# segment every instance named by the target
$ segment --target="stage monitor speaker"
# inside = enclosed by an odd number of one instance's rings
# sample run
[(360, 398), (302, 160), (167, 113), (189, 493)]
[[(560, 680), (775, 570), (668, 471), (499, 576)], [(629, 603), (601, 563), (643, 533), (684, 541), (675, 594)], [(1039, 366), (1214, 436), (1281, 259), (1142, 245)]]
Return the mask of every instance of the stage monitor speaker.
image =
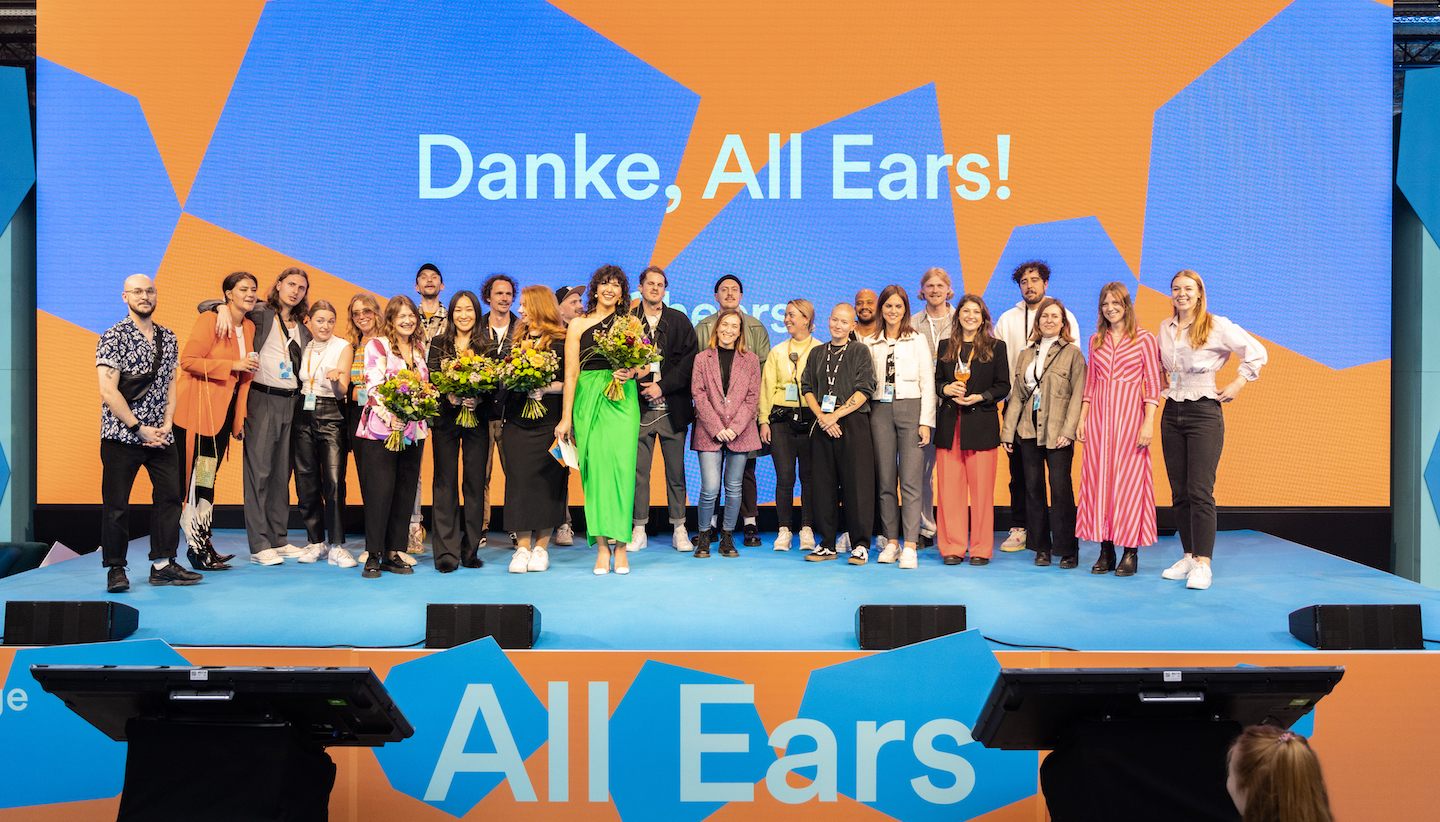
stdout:
[(529, 649), (533, 647), (541, 632), (541, 612), (532, 605), (526, 604), (427, 604), (426, 635), (426, 648), (449, 648), (487, 636), (493, 637), (499, 646), (506, 649)]
[(964, 605), (862, 605), (856, 611), (856, 634), (860, 648), (870, 650), (887, 650), (966, 630), (966, 609)]
[(1316, 648), (1328, 650), (1359, 649), (1382, 650), (1405, 649), (1423, 649), (1420, 604), (1383, 604), (1379, 605), (1314, 605), (1294, 611), (1289, 616), (1290, 631), (1296, 638)]
[(54, 645), (92, 643), (123, 639), (133, 633), (138, 627), (138, 611), (133, 607), (110, 601), (11, 601), (6, 603), (3, 645)]

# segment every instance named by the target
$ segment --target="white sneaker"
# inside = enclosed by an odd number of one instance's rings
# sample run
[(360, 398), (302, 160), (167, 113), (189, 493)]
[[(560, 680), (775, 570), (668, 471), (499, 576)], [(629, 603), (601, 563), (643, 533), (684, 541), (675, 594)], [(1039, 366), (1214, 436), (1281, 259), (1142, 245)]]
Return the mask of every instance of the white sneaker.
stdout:
[(848, 532), (841, 532), (836, 539), (835, 551), (839, 554), (847, 553), (850, 549), (850, 542)]
[(1194, 561), (1194, 568), (1188, 573), (1186, 585), (1187, 589), (1205, 590), (1210, 587), (1212, 580), (1212, 571), (1210, 565)]
[(352, 556), (348, 549), (341, 545), (335, 545), (330, 548), (327, 558), (328, 563), (343, 568), (348, 568), (355, 567), (357, 563), (356, 559)]
[(1191, 572), (1199, 563), (1191, 557), (1186, 556), (1175, 563), (1169, 568), (1162, 572), (1162, 578), (1173, 580), (1188, 579)]
[(1026, 543), (1026, 532), (1024, 527), (1011, 527), (1008, 538), (1001, 544), (1001, 550), (1005, 552), (1017, 552), (1025, 549)]
[(275, 549), (265, 549), (257, 553), (250, 554), (250, 563), (266, 566), (272, 566), (284, 563), (284, 557)]
[(407, 552), (398, 552), (397, 557), (400, 561), (409, 566), (414, 567), (419, 562), (416, 558)]
[(898, 567), (902, 569), (915, 569), (917, 566), (917, 552), (915, 548), (906, 545), (902, 550), (899, 558)]
[(801, 549), (807, 551), (814, 551), (816, 543), (813, 530), (810, 526), (806, 526), (801, 529), (799, 536), (800, 538)]
[(673, 545), (677, 551), (689, 553), (693, 553), (694, 547), (684, 524), (675, 525), (672, 540)]
[(567, 523), (561, 526), (556, 531), (552, 541), (555, 545), (568, 546), (573, 545), (574, 535), (573, 529), (571, 524)]
[(298, 558), (304, 554), (306, 550), (289, 543), (282, 546), (278, 546), (273, 549), (277, 555), (283, 558)]
[(647, 544), (646, 525), (633, 525), (631, 541), (625, 547), (628, 552), (634, 552), (639, 551), (646, 547)]
[(878, 558), (878, 563), (887, 564), (895, 563), (900, 552), (900, 547), (898, 543), (890, 540)]
[(530, 550), (523, 548), (517, 548), (514, 553), (508, 569), (510, 573), (527, 573), (530, 558)]
[(789, 528), (781, 526), (773, 545), (773, 550), (778, 551), (789, 551), (791, 546), (793, 536)]
[(328, 545), (324, 543), (313, 543), (307, 545), (301, 554), (298, 558), (298, 562), (303, 563), (313, 563), (327, 556), (329, 549)]
[(530, 572), (539, 572), (547, 570), (549, 566), (548, 553), (545, 548), (535, 547), (530, 553), (526, 568)]
[(868, 560), (868, 548), (864, 546), (857, 546), (851, 550), (848, 564), (853, 565), (864, 565)]

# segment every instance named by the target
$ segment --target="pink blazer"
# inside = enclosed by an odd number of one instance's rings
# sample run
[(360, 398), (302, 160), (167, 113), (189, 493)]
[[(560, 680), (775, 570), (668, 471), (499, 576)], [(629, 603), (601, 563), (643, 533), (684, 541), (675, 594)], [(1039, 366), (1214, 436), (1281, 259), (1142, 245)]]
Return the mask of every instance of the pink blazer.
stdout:
[[(732, 364), (728, 393), (722, 390), (722, 380), (718, 352), (714, 349), (706, 349), (697, 354), (694, 360), (691, 385), (696, 415), (692, 438), (692, 451), (717, 451), (724, 447), (733, 452), (757, 451), (761, 446), (757, 425), (761, 383), (761, 362), (750, 350), (737, 352)], [(727, 427), (737, 433), (736, 439), (728, 443), (721, 443), (714, 435)]]
[[(389, 436), (392, 415), (381, 407), (376, 390), (380, 385), (406, 368), (405, 360), (391, 352), (388, 339), (384, 337), (374, 337), (364, 347), (364, 375), (367, 392), (367, 403), (355, 435), (366, 439), (383, 440)], [(429, 435), (426, 421), (407, 422), (402, 434), (407, 441), (416, 442)], [(428, 370), (425, 360), (425, 352), (422, 344), (413, 351), (417, 370), (422, 379), (428, 380)]]

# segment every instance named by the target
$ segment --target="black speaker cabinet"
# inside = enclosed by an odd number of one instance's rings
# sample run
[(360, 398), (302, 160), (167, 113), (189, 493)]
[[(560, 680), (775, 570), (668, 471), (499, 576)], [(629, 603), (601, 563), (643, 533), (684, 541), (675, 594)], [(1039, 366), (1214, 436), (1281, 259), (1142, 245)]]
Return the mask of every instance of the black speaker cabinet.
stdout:
[(110, 601), (11, 601), (6, 603), (3, 645), (52, 645), (92, 643), (124, 639), (138, 628), (138, 611), (133, 607)]
[(964, 605), (862, 605), (856, 611), (856, 634), (860, 648), (870, 650), (887, 650), (966, 630), (966, 610)]
[(528, 604), (427, 604), (426, 635), (426, 648), (449, 648), (487, 636), (493, 637), (499, 646), (506, 649), (531, 649), (539, 636), (541, 629), (541, 612), (533, 606)]
[(1383, 604), (1379, 605), (1314, 605), (1294, 611), (1289, 616), (1290, 632), (1298, 639), (1316, 648), (1330, 650), (1355, 649), (1389, 650), (1396, 649), (1423, 649), (1420, 604)]

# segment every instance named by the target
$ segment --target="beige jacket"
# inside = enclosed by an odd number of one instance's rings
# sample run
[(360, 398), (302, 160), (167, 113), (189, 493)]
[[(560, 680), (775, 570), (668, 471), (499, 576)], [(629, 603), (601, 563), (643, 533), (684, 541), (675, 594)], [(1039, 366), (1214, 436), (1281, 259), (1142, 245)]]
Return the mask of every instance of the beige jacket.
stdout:
[(1079, 422), (1086, 377), (1086, 363), (1079, 345), (1074, 343), (1052, 345), (1047, 353), (1044, 372), (1038, 387), (1041, 393), (1041, 405), (1032, 425), (1031, 418), (1032, 391), (1026, 386), (1025, 373), (1034, 361), (1038, 350), (1038, 344), (1032, 342), (1017, 358), (1009, 395), (1007, 399), (1001, 441), (1012, 445), (1016, 439), (1035, 439), (1045, 448), (1054, 449), (1059, 436), (1075, 440)]

